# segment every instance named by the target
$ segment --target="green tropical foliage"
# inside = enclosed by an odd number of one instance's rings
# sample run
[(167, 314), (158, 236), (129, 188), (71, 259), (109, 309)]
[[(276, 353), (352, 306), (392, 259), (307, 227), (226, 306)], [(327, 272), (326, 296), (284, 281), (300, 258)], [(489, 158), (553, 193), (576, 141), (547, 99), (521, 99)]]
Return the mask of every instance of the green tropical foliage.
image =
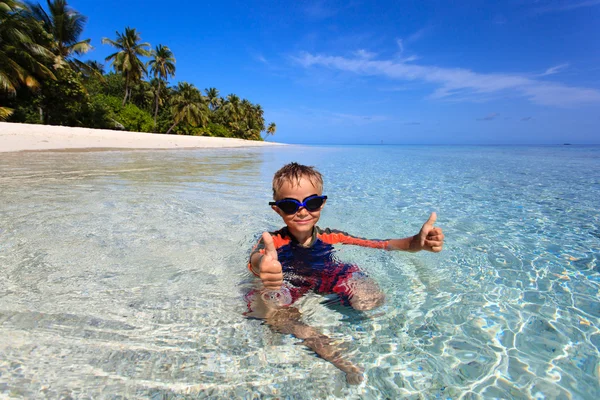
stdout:
[(93, 49), (90, 43), (91, 39), (79, 40), (84, 28), (87, 18), (76, 11), (70, 8), (65, 0), (47, 0), (47, 4), (48, 12), (39, 4), (31, 6), (30, 11), (33, 17), (39, 21), (44, 29), (53, 39), (51, 49), (56, 57), (55, 62), (55, 66), (61, 66), (62, 63), (66, 62), (70, 64), (71, 68), (77, 71), (88, 70), (90, 66), (74, 57), (74, 55), (82, 55)]
[(123, 106), (131, 95), (131, 85), (141, 80), (142, 76), (147, 72), (145, 64), (139, 57), (150, 57), (149, 43), (139, 43), (141, 38), (138, 32), (134, 29), (127, 27), (124, 33), (116, 32), (117, 37), (116, 41), (106, 38), (101, 39), (103, 44), (108, 44), (116, 48), (118, 51), (106, 57), (106, 61), (112, 60), (111, 64), (116, 72), (121, 72), (125, 78), (125, 95), (123, 99)]
[(78, 57), (92, 51), (91, 40), (81, 38), (87, 18), (70, 7), (65, 0), (45, 0), (43, 4), (27, 4), (17, 0), (0, 0), (0, 120), (15, 122), (37, 123), (149, 132), (201, 135), (263, 140), (261, 134), (272, 135), (276, 129), (274, 122), (266, 126), (262, 107), (234, 94), (222, 98), (218, 89), (211, 87), (205, 90), (205, 95), (191, 83), (181, 81), (174, 87), (169, 86), (168, 80), (176, 74), (176, 58), (168, 46), (158, 44), (152, 51), (150, 44), (142, 42), (141, 36), (135, 29), (128, 27), (121, 33), (116, 31), (116, 40), (104, 38), (101, 43), (115, 47), (115, 52), (104, 59), (110, 62), (110, 71), (100, 62), (92, 60), (82, 61)]
[(153, 86), (154, 88), (155, 105), (154, 120), (154, 127), (156, 127), (156, 122), (159, 106), (162, 101), (162, 87), (166, 85), (169, 76), (174, 76), (176, 68), (175, 63), (176, 61), (170, 49), (166, 46), (158, 45), (154, 51), (152, 51), (152, 58), (149, 62), (150, 70), (156, 80)]
[(49, 48), (50, 39), (34, 19), (29, 17), (25, 5), (19, 1), (9, 0), (0, 0), (0, 120), (4, 120), (14, 113), (14, 108), (6, 106), (17, 93), (17, 90), (24, 86), (29, 89), (34, 90), (39, 88), (41, 79), (51, 80), (56, 78), (50, 65), (53, 55)]
[(201, 94), (199, 90), (193, 85), (185, 82), (178, 83), (178, 85), (172, 98), (172, 103), (171, 107), (174, 123), (167, 132), (168, 135), (181, 121), (185, 121), (190, 125), (194, 127), (200, 125), (204, 127), (208, 122), (209, 116), (209, 111), (206, 100)]
[(208, 101), (208, 105), (211, 111), (215, 111), (219, 108), (222, 103), (222, 99), (219, 97), (219, 93), (218, 89), (214, 88), (211, 88), (205, 89), (207, 101)]

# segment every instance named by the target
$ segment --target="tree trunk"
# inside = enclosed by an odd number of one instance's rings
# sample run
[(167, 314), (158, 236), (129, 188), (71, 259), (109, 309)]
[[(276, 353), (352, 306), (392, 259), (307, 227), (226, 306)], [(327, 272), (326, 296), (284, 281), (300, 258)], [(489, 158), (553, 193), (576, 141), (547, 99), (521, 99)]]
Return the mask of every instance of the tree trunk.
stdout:
[(155, 103), (154, 121), (154, 128), (156, 131), (156, 127), (157, 123), (156, 124), (157, 119), (158, 107), (159, 103), (158, 92), (156, 95), (155, 101), (156, 105)]
[(124, 107), (126, 103), (128, 95), (129, 87), (129, 73), (128, 75), (127, 73), (126, 78), (125, 94), (122, 105)]
[(169, 129), (166, 133), (166, 134), (170, 134), (171, 130), (177, 125), (179, 121), (176, 121)]

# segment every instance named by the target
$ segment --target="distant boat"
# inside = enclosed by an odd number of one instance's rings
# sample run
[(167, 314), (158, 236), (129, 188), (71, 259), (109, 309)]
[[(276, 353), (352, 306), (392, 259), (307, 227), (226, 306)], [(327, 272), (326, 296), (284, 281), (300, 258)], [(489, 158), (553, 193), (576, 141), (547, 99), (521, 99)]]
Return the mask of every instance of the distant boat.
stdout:
[(563, 145), (567, 146), (565, 145), (572, 145), (569, 143), (564, 143)]

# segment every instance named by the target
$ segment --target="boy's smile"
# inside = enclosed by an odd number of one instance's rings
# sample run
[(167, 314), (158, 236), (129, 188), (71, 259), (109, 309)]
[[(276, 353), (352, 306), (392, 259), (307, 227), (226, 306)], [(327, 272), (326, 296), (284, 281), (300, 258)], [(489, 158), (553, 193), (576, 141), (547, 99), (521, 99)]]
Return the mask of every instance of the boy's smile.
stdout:
[[(312, 239), (313, 229), (320, 217), (320, 213), (325, 203), (316, 211), (309, 211), (304, 207), (300, 207), (296, 213), (292, 214), (286, 214), (276, 206), (272, 206), (273, 210), (277, 212), (282, 218), (284, 222), (287, 226), (290, 232), (298, 241), (301, 245), (309, 245)], [(316, 188), (310, 180), (303, 176), (297, 185), (293, 182), (285, 181), (281, 186), (277, 192), (277, 200), (288, 198), (297, 200), (301, 202), (305, 199), (315, 194), (322, 195), (322, 189)]]

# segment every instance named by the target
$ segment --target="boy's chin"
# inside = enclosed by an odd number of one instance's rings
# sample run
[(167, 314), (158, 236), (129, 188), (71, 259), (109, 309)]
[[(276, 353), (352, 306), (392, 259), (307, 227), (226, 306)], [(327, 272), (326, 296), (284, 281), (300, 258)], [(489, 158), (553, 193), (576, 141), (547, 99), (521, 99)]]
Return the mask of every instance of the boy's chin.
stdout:
[(298, 232), (311, 232), (311, 234), (315, 224), (313, 223), (310, 224), (294, 224), (290, 227), (291, 226), (287, 226)]

